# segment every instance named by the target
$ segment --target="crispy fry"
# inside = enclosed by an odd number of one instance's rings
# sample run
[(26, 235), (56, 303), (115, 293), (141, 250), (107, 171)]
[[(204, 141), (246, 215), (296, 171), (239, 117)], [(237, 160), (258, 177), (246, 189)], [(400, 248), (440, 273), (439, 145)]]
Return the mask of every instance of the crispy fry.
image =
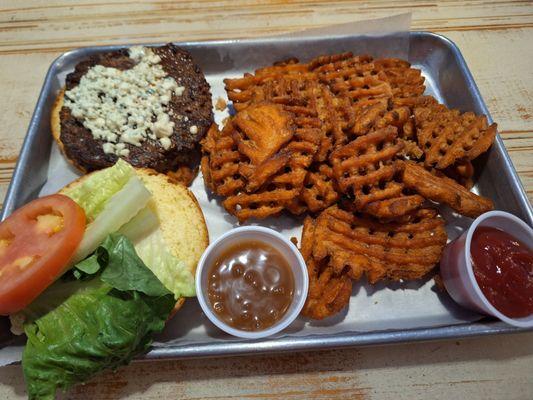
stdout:
[(348, 99), (341, 97), (335, 97), (327, 87), (314, 80), (304, 79), (296, 79), (292, 77), (266, 83), (262, 88), (264, 98), (275, 103), (283, 105), (284, 109), (291, 112), (295, 117), (295, 124), (300, 127), (314, 127), (320, 129), (322, 135), (318, 152), (315, 156), (315, 160), (321, 162), (326, 160), (331, 150), (344, 142), (346, 136), (344, 131), (350, 128), (355, 118), (353, 109)]
[(461, 161), (451, 166), (446, 168), (443, 172), (449, 177), (453, 179), (459, 183), (463, 186), (470, 190), (474, 184), (473, 180), (474, 172), (474, 168), (473, 164), (469, 161)]
[(354, 104), (361, 106), (368, 106), (392, 98), (392, 91), (390, 86), (383, 76), (373, 72), (372, 64), (355, 64), (344, 69), (336, 70), (331, 70), (325, 69), (326, 66), (320, 67), (324, 69), (317, 73), (319, 80), (328, 86), (335, 95), (348, 98)]
[(363, 208), (363, 212), (374, 216), (382, 220), (394, 220), (411, 213), (416, 210), (417, 210), (423, 205), (425, 201), (424, 197), (414, 194), (416, 195), (402, 195), (398, 197), (374, 202), (369, 203)]
[(302, 64), (295, 62), (297, 63), (285, 63), (268, 67), (257, 69), (254, 74), (246, 73), (242, 78), (228, 79), (224, 79), (225, 88), (228, 93), (228, 98), (233, 101), (235, 96), (252, 87), (261, 85), (263, 83), (269, 80), (281, 78), (288, 75), (296, 75), (308, 72), (308, 67), (306, 64)]
[(240, 164), (239, 171), (247, 180), (247, 183), (245, 187), (246, 192), (251, 193), (255, 192), (268, 182), (270, 182), (270, 178), (279, 172), (289, 164), (291, 156), (290, 152), (286, 151), (282, 151), (282, 152), (275, 154), (257, 166), (253, 166), (247, 163)]
[(318, 57), (306, 63), (293, 59), (284, 60), (236, 79), (225, 79), (226, 90), (237, 114), (229, 119), (220, 132), (214, 125), (202, 143), (203, 156), (201, 165), (206, 185), (224, 198), (223, 206), (241, 221), (251, 218), (264, 218), (286, 210), (297, 215), (312, 213), (317, 219), (305, 218), (300, 250), (307, 264), (310, 283), (308, 297), (302, 314), (319, 320), (337, 313), (349, 303), (353, 281), (365, 275), (371, 284), (386, 279), (393, 280), (418, 279), (429, 273), (438, 262), (447, 238), (443, 220), (435, 209), (429, 207), (431, 201), (448, 205), (462, 214), (473, 217), (492, 208), (492, 201), (470, 192), (474, 170), (471, 161), (489, 148), (495, 137), (496, 124), (489, 126), (485, 117), (449, 109), (430, 96), (423, 96), (425, 84), (421, 71), (400, 59), (374, 59), (367, 55), (354, 56), (352, 52)]
[(415, 141), (403, 139), (400, 139), (404, 146), (403, 145), (403, 150), (401, 151), (401, 155), (411, 160), (416, 160), (420, 159), (423, 155), (423, 151), (418, 145)]
[(350, 52), (337, 54), (320, 56), (312, 60), (308, 65), (308, 69), (311, 71), (322, 73), (338, 71), (343, 71), (350, 67), (368, 63), (372, 61), (372, 57), (368, 55), (355, 56)]
[(221, 132), (214, 123), (210, 128), (206, 136), (201, 142), (203, 154), (201, 166), (205, 182), (212, 191), (221, 196), (229, 196), (235, 194), (245, 186), (245, 182), (243, 178), (239, 173), (239, 163), (245, 161), (244, 156), (238, 152), (238, 148), (231, 134), (233, 127), (231, 122), (226, 125)]
[(490, 147), (496, 135), (496, 124), (488, 125), (486, 116), (477, 116), (471, 112), (462, 114), (457, 110), (451, 110), (440, 104), (431, 104), (415, 108), (414, 113), (417, 129), (418, 142), (425, 152), (425, 166), (443, 169), (459, 161), (473, 160)]
[(257, 103), (267, 101), (271, 101), (281, 103), (294, 91), (300, 91), (300, 87), (306, 85), (306, 82), (316, 82), (315, 74), (307, 72), (307, 67), (303, 64), (290, 64), (286, 65), (268, 67), (256, 71), (256, 75), (245, 74), (243, 78), (231, 79), (225, 79), (224, 81), (229, 100), (233, 101), (234, 107), (238, 112), (253, 103)]
[(425, 91), (424, 78), (421, 74), (420, 70), (411, 67), (411, 65), (406, 61), (398, 59), (382, 59), (374, 61), (374, 65), (377, 70), (383, 72), (392, 89), (393, 96), (397, 98), (415, 98), (422, 95)]
[(400, 195), (403, 188), (402, 184), (394, 180), (396, 176), (401, 170), (401, 163), (394, 160), (403, 147), (403, 143), (397, 140), (397, 130), (392, 125), (360, 137), (348, 144), (334, 151), (331, 156), (334, 175), (341, 190), (345, 193), (353, 194), (356, 205), (360, 209), (370, 202), (396, 197)]
[(242, 110), (229, 120), (221, 132), (214, 126), (202, 143), (204, 155), (202, 162), (202, 168), (206, 183), (215, 193), (227, 197), (223, 203), (224, 207), (241, 221), (251, 218), (264, 218), (274, 215), (291, 206), (302, 190), (307, 171), (317, 150), (320, 139), (320, 132), (318, 128), (299, 126), (295, 123), (296, 117), (284, 109), (281, 105), (259, 103)]
[(347, 98), (335, 97), (327, 87), (312, 79), (308, 79), (305, 75), (291, 75), (278, 79), (272, 79), (250, 89), (247, 96), (234, 99), (234, 105), (237, 110), (243, 110), (250, 105), (265, 102), (269, 102), (282, 105), (285, 110), (291, 112), (294, 116), (294, 122), (298, 127), (305, 128), (313, 127), (320, 130), (322, 134), (318, 151), (315, 156), (315, 160), (321, 162), (326, 160), (331, 150), (344, 142), (346, 137), (344, 131), (349, 130), (353, 124), (355, 116), (351, 103)]
[(237, 113), (233, 120), (234, 129), (232, 133), (232, 137), (237, 146), (240, 153), (249, 159), (249, 163), (240, 163), (238, 172), (247, 179), (246, 191), (250, 193), (254, 192), (262, 186), (275, 174), (288, 164), (291, 154), (287, 151), (279, 152), (292, 138), (295, 132), (291, 115), (283, 110), (281, 106), (270, 104), (260, 104)]
[(444, 220), (432, 213), (425, 210), (419, 213), (419, 217), (404, 223), (381, 223), (371, 219), (359, 217), (352, 213), (344, 211), (334, 206), (326, 210), (318, 217), (315, 230), (315, 241), (313, 249), (313, 256), (316, 262), (329, 258), (329, 264), (337, 274), (347, 270), (348, 275), (353, 279), (359, 279), (364, 273), (372, 284), (383, 279), (399, 280), (404, 279), (419, 279), (426, 275), (437, 263), (447, 239)]
[(474, 194), (450, 178), (437, 176), (426, 170), (422, 166), (411, 163), (405, 163), (403, 175), (403, 181), (405, 186), (415, 191), (424, 197), (430, 200), (448, 205), (460, 214), (470, 217), (477, 217), (483, 213), (493, 209), (493, 203), (490, 199)]
[(300, 197), (310, 211), (315, 212), (321, 211), (333, 204), (336, 203), (339, 198), (339, 193), (337, 192), (333, 177), (333, 172), (332, 168), (325, 164), (321, 164), (316, 171), (309, 172), (304, 183), (304, 187), (301, 192)]
[(315, 319), (322, 319), (335, 314), (341, 310), (349, 303), (352, 287), (352, 280), (345, 274), (336, 275), (331, 267), (324, 261), (317, 263), (312, 256), (312, 250), (315, 244), (315, 221), (308, 216), (304, 221), (301, 244), (301, 251), (307, 266), (309, 277), (309, 288), (306, 302), (302, 311), (302, 315)]
[(254, 166), (258, 166), (267, 159), (277, 153), (283, 145), (291, 139), (294, 134), (294, 130), (292, 126), (291, 115), (283, 110), (282, 107), (270, 104), (261, 104), (247, 110), (237, 113), (232, 121), (235, 129), (232, 133), (234, 140), (237, 144), (239, 152), (248, 157)]
[(275, 189), (255, 194), (240, 193), (229, 197), (223, 201), (223, 205), (229, 213), (236, 216), (241, 222), (251, 218), (262, 219), (279, 213), (284, 209), (286, 204), (299, 194), (299, 189)]

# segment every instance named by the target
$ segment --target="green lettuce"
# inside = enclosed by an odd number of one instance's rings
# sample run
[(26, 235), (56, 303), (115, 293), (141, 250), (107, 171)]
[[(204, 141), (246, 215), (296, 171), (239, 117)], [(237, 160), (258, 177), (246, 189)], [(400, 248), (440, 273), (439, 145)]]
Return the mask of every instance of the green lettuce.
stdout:
[[(87, 225), (83, 238), (72, 260), (72, 265), (84, 259), (95, 250), (105, 237), (111, 233), (116, 232), (125, 224), (137, 215), (141, 209), (145, 207), (151, 198), (151, 194), (138, 177), (135, 175), (129, 179), (122, 189), (115, 193), (107, 200), (103, 209), (92, 222)], [(100, 172), (93, 174), (93, 176), (99, 176)], [(101, 172), (107, 172), (106, 170)]]
[(131, 178), (136, 176), (134, 168), (127, 162), (119, 158), (115, 165), (113, 166), (85, 176), (81, 183), (73, 186), (64, 188), (61, 193), (71, 198), (83, 208), (88, 222), (92, 222), (104, 209), (109, 199), (123, 188)]
[(155, 212), (151, 208), (150, 203), (142, 210), (129, 222), (122, 227), (118, 232), (129, 238), (134, 244), (136, 253), (142, 260), (154, 273), (158, 278), (174, 295), (176, 300), (181, 297), (193, 297), (196, 295), (195, 288), (194, 275), (183, 261), (178, 259), (172, 254), (163, 238), (160, 228), (159, 220)]
[(89, 222), (82, 240), (69, 266), (82, 262), (89, 254), (93, 253), (106, 236), (117, 231), (129, 238), (135, 244), (135, 250), (142, 260), (174, 295), (175, 299), (195, 296), (194, 276), (185, 263), (171, 253), (160, 232), (160, 222), (150, 202), (151, 194), (129, 164), (119, 158), (116, 164), (112, 167), (87, 175), (81, 183), (65, 189), (61, 192), (73, 199), (84, 209)]
[(160, 227), (160, 222), (155, 210), (154, 211), (155, 206), (151, 200), (137, 215), (119, 229), (118, 232), (129, 238), (134, 243), (136, 243), (149, 235)]
[(184, 262), (176, 258), (169, 250), (163, 238), (161, 230), (157, 229), (141, 240), (135, 242), (135, 250), (144, 263), (149, 266), (154, 273), (163, 284), (168, 289), (174, 294), (176, 300), (181, 297), (192, 297), (196, 296), (194, 275)]
[(127, 238), (119, 234), (112, 234), (102, 244), (93, 255), (77, 265), (47, 290), (24, 311), (26, 318), (24, 329), (28, 339), (22, 358), (22, 365), (30, 399), (53, 399), (58, 388), (65, 390), (75, 384), (84, 382), (105, 368), (114, 368), (127, 363), (136, 355), (149, 349), (153, 334), (161, 331), (175, 303), (174, 297), (146, 266), (136, 254), (132, 244)]

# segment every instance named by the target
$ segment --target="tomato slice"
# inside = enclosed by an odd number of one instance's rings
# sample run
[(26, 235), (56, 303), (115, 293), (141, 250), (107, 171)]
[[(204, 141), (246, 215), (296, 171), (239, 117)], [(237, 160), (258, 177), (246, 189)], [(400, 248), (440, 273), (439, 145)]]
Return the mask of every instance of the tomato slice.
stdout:
[(0, 224), (0, 315), (7, 315), (21, 310), (29, 304), (62, 274), (75, 252), (83, 237), (85, 230), (85, 212), (78, 204), (68, 197), (60, 194), (55, 194), (34, 200), (17, 210)]

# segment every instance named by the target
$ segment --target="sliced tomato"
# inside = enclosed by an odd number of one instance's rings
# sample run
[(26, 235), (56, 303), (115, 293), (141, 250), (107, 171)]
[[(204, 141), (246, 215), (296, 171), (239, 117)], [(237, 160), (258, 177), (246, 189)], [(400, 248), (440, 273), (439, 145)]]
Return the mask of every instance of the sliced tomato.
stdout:
[(86, 222), (84, 210), (75, 202), (67, 196), (55, 194), (34, 200), (17, 210), (0, 224), (0, 315), (7, 315), (21, 310), (29, 304), (63, 273), (70, 260), (73, 256), (84, 235)]

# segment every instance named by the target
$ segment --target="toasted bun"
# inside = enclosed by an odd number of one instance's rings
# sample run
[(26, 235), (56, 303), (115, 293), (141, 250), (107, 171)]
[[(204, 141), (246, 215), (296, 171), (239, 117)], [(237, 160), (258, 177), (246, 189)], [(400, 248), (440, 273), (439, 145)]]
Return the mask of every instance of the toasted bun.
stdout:
[(175, 306), (171, 312), (167, 320), (167, 321), (171, 319), (179, 310), (183, 305), (185, 301), (185, 298), (182, 297), (178, 299)]
[(51, 115), (51, 129), (52, 135), (54, 139), (58, 145), (61, 152), (68, 162), (74, 166), (75, 168), (84, 173), (89, 172), (74, 160), (68, 157), (65, 151), (64, 146), (60, 138), (61, 132), (60, 112), (63, 106), (65, 89), (63, 87), (60, 91), (53, 105)]
[(163, 237), (172, 254), (184, 261), (191, 271), (195, 272), (198, 261), (209, 243), (208, 231), (202, 211), (194, 195), (183, 185), (175, 182), (165, 175), (161, 174), (149, 169), (136, 169), (137, 174), (147, 188), (152, 193), (156, 211), (160, 220)]
[[(190, 190), (180, 183), (176, 183), (167, 176), (148, 169), (136, 169), (137, 174), (148, 190), (152, 193), (153, 205), (160, 222), (160, 227), (164, 240), (172, 254), (184, 262), (194, 275), (198, 261), (209, 243), (208, 231), (202, 211), (195, 197)], [(71, 188), (82, 183), (90, 174), (81, 177), (67, 186)], [(184, 298), (179, 299), (171, 316), (184, 304)]]
[(52, 134), (54, 138), (58, 144), (62, 151), (63, 149), (63, 145), (60, 139), (61, 126), (60, 125), (60, 111), (63, 106), (64, 100), (64, 95), (65, 91), (63, 87), (60, 91), (53, 105), (51, 115), (51, 128)]
[[(172, 180), (167, 176), (150, 169), (136, 169), (137, 174), (147, 188), (152, 194), (156, 212), (159, 218), (163, 237), (172, 254), (185, 263), (194, 275), (199, 259), (209, 244), (209, 236), (203, 213), (194, 194), (183, 185)], [(185, 299), (180, 298), (169, 318), (173, 317), (183, 304)]]

